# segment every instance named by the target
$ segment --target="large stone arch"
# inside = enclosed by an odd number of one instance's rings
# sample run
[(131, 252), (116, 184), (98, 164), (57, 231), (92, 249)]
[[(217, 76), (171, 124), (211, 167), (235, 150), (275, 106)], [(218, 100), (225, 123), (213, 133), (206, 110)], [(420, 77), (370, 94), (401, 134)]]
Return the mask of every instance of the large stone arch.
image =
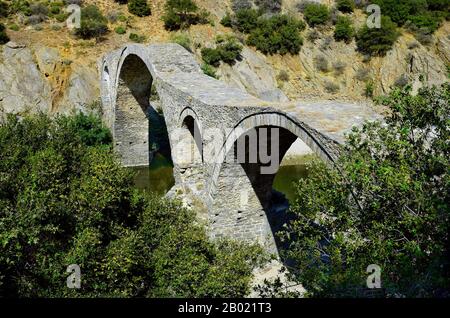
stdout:
[[(310, 127), (282, 112), (273, 111), (250, 114), (239, 121), (227, 135), (220, 151), (215, 160), (207, 192), (208, 196), (210, 211), (209, 217), (212, 228), (212, 237), (227, 236), (252, 241), (257, 241), (268, 246), (273, 249), (275, 245), (270, 219), (272, 186), (276, 173), (261, 173), (261, 167), (265, 165), (259, 160), (250, 162), (248, 138), (258, 141), (255, 150), (260, 153), (261, 140), (267, 135), (267, 148), (272, 155), (273, 140), (279, 139), (276, 151), (278, 155), (278, 167), (291, 145), (299, 138), (304, 142), (321, 158), (330, 164), (333, 164), (337, 156), (336, 152), (337, 144), (325, 138), (321, 140)], [(246, 146), (246, 163), (236, 162), (237, 156), (236, 152), (239, 144)]]

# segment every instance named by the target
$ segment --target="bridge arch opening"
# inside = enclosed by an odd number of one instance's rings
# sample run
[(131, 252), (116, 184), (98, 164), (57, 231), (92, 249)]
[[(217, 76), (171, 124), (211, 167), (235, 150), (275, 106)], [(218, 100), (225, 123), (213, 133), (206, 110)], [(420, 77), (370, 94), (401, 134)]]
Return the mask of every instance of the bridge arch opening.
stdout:
[[(173, 185), (172, 159), (169, 138), (163, 110), (161, 103), (154, 87), (153, 78), (147, 65), (140, 57), (134, 54), (128, 54), (123, 61), (117, 79), (117, 95), (115, 105), (115, 119), (113, 130), (116, 151), (125, 167), (140, 167), (139, 175), (143, 174), (144, 178), (151, 178), (153, 171), (149, 171), (163, 168), (164, 176), (155, 176), (155, 180), (148, 180), (147, 188), (153, 189), (152, 183), (161, 182), (162, 186), (155, 185), (155, 189), (159, 192), (168, 190), (164, 185)], [(163, 177), (168, 180), (157, 180)], [(170, 169), (170, 173), (166, 170)]]
[(190, 188), (193, 193), (200, 193), (204, 188), (204, 182), (201, 180), (204, 179), (203, 143), (201, 126), (194, 112), (190, 110), (186, 110), (182, 115), (181, 126), (172, 136), (174, 147), (173, 152), (175, 167), (178, 170), (176, 175), (181, 179), (180, 183)]
[[(268, 247), (271, 251), (276, 252), (281, 246), (274, 234), (288, 221), (287, 211), (289, 204), (287, 196), (274, 189), (275, 181), (279, 182), (280, 172), (288, 175), (282, 182), (292, 182), (306, 176), (299, 173), (305, 171), (294, 171), (299, 167), (285, 171), (282, 163), (288, 153), (303, 154), (313, 155), (313, 150), (323, 158), (325, 154), (320, 152), (320, 147), (311, 147), (312, 140), (305, 137), (300, 128), (294, 129), (295, 125), (285, 123), (277, 125), (259, 118), (254, 128), (244, 129), (243, 133), (232, 139), (233, 143), (226, 152), (226, 157), (221, 165), (216, 180), (213, 176), (212, 207), (210, 214), (210, 220), (212, 224), (212, 232), (214, 237), (226, 236), (249, 241), (258, 241)], [(240, 127), (249, 127), (247, 124)], [(284, 184), (285, 188), (291, 186)], [(278, 123), (282, 122), (278, 119)], [(294, 173), (298, 173), (295, 177)]]

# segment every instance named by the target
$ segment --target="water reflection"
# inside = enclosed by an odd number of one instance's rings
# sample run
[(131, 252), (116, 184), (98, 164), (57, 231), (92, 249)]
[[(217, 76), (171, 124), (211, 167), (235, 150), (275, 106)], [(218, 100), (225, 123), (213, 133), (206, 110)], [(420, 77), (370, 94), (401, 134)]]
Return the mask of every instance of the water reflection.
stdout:
[(165, 195), (170, 189), (174, 186), (175, 182), (173, 175), (173, 166), (170, 160), (166, 159), (161, 153), (157, 153), (153, 159), (149, 167), (138, 167), (130, 168), (137, 172), (134, 180), (136, 188), (144, 191), (150, 193), (154, 193), (161, 196)]

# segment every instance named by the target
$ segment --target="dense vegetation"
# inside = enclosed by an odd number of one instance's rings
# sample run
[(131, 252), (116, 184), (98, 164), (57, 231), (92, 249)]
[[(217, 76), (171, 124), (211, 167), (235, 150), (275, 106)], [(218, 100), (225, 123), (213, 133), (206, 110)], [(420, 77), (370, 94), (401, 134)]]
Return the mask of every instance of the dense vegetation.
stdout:
[(289, 53), (294, 54), (298, 54), (304, 41), (299, 33), (305, 29), (304, 22), (288, 15), (280, 14), (275, 14), (270, 17), (261, 16), (264, 11), (252, 9), (242, 9), (236, 12), (234, 16), (227, 14), (221, 22), (225, 26), (234, 27), (237, 31), (248, 34), (247, 44), (255, 47), (265, 54), (274, 54), (278, 53), (283, 55)]
[(81, 23), (80, 28), (76, 28), (76, 35), (80, 37), (85, 39), (92, 38), (99, 38), (104, 35), (109, 31), (107, 23), (108, 23), (107, 19), (102, 14), (98, 7), (94, 5), (89, 5), (81, 10)]
[(195, 24), (205, 24), (209, 22), (209, 13), (204, 10), (200, 10), (196, 4), (193, 0), (167, 0), (165, 6), (165, 13), (162, 18), (164, 22), (166, 29), (171, 31), (175, 30), (186, 29)]
[(357, 34), (357, 45), (358, 49), (361, 53), (366, 54), (370, 56), (384, 56), (390, 50), (397, 39), (400, 35), (397, 29), (397, 25), (393, 22), (386, 16), (381, 16), (381, 28), (370, 28), (366, 25), (359, 30)]
[(351, 19), (349, 17), (343, 16), (339, 16), (337, 19), (335, 27), (334, 36), (335, 40), (338, 41), (343, 41), (347, 43), (351, 42), (353, 38), (354, 34), (354, 30)]
[(232, 65), (241, 58), (241, 53), (243, 48), (236, 38), (231, 36), (218, 36), (216, 39), (216, 48), (203, 48), (201, 52), (204, 62), (209, 65), (216, 67), (220, 66), (221, 61), (228, 64)]
[[(95, 116), (80, 115), (70, 117), (59, 117), (53, 120), (44, 115), (20, 118), (10, 115), (5, 123), (0, 125), (0, 297), (237, 297), (243, 296), (248, 292), (252, 269), (260, 254), (258, 247), (239, 244), (230, 241), (210, 242), (203, 227), (196, 221), (194, 215), (178, 203), (141, 193), (133, 188), (133, 175), (117, 161), (110, 148), (111, 136)], [(81, 290), (66, 288), (67, 268), (71, 263), (81, 266)]]
[(149, 6), (148, 5), (147, 0), (129, 0), (128, 3), (128, 11), (133, 14), (140, 17), (147, 16), (151, 14), (151, 10)]
[(315, 3), (310, 3), (306, 5), (306, 6), (303, 13), (304, 13), (305, 19), (308, 24), (312, 27), (319, 25), (324, 24), (329, 21), (330, 17), (330, 12), (327, 6), (323, 4)]
[(346, 144), (346, 153), (339, 162), (341, 172), (319, 163), (314, 164), (307, 179), (301, 180), (297, 186), (297, 198), (290, 209), (295, 218), (281, 236), (290, 243), (284, 255), (297, 265), (292, 271), (292, 278), (302, 283), (311, 296), (343, 297), (348, 296), (365, 297), (364, 290), (367, 276), (366, 269), (371, 263), (381, 266), (381, 282), (387, 297), (450, 297), (450, 247), (449, 243), (450, 211), (449, 203), (450, 165), (450, 84), (446, 83), (440, 87), (422, 88), (417, 95), (411, 95), (411, 88), (396, 89), (387, 97), (379, 100), (391, 109), (385, 124), (378, 122), (369, 122), (359, 129), (354, 129)]
[(0, 44), (4, 44), (8, 42), (9, 41), (9, 37), (7, 35), (5, 30), (5, 26), (4, 25), (0, 23)]

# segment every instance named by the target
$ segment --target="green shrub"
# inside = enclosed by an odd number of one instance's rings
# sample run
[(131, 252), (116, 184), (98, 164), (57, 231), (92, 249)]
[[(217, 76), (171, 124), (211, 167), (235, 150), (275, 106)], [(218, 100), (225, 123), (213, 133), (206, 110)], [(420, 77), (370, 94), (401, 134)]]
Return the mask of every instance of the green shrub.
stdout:
[(151, 14), (151, 10), (149, 6), (148, 5), (147, 0), (129, 0), (128, 3), (128, 10), (130, 13), (139, 17), (149, 16)]
[[(310, 297), (371, 297), (371, 290), (367, 289), (368, 265), (375, 264), (381, 268), (382, 289), (379, 296), (401, 298), (445, 297), (450, 283), (449, 268), (450, 197), (448, 192), (449, 166), (448, 145), (450, 126), (450, 83), (445, 83), (441, 87), (423, 88), (413, 95), (410, 88), (394, 89), (390, 95), (378, 100), (389, 109), (389, 115), (379, 122), (367, 122), (360, 128), (355, 128), (348, 137), (345, 146), (346, 151), (339, 161), (339, 169), (328, 168), (324, 163), (315, 163), (310, 168), (308, 178), (298, 181), (296, 200), (291, 209), (293, 219), (281, 237), (290, 240), (289, 246), (283, 256), (294, 264), (292, 279), (303, 285)], [(429, 134), (433, 130), (433, 139)]]
[(236, 12), (236, 28), (241, 32), (245, 33), (249, 33), (253, 30), (257, 28), (258, 24), (258, 20), (261, 15), (261, 12), (257, 10), (253, 9), (243, 9)]
[(4, 25), (0, 23), (0, 44), (4, 44), (8, 42), (9, 42), (9, 38), (6, 33), (6, 29)]
[[(414, 29), (416, 28), (421, 29), (425, 29), (433, 33), (439, 28), (442, 23), (443, 19), (439, 16), (432, 13), (425, 13), (420, 15), (410, 16), (408, 19), (408, 24), (411, 30), (415, 31)], [(415, 28), (411, 28), (411, 23)]]
[(30, 16), (32, 14), (30, 6), (30, 2), (26, 0), (16, 0), (11, 2), (10, 1), (10, 5), (9, 10), (10, 14), (22, 13), (23, 14), (26, 16)]
[(233, 25), (233, 20), (229, 12), (227, 12), (223, 18), (222, 18), (220, 23), (224, 26), (227, 27), (232, 27)]
[(190, 25), (199, 24), (205, 24), (209, 22), (209, 13), (203, 10), (199, 12), (199, 8), (193, 0), (167, 0), (165, 6), (165, 12), (162, 18), (164, 22), (166, 29), (171, 31), (176, 30), (185, 29), (190, 27)]
[[(222, 240), (212, 243), (196, 219), (194, 213), (183, 208), (181, 204), (138, 191), (133, 188), (133, 172), (121, 166), (112, 149), (109, 131), (103, 127), (99, 118), (81, 115), (51, 119), (44, 115), (21, 118), (11, 115), (0, 126), (0, 275), (0, 297), (83, 297), (244, 297), (249, 291), (253, 268), (260, 264), (261, 248)], [(81, 289), (70, 289), (66, 287), (67, 276), (66, 270), (69, 264), (78, 264), (82, 272)]]
[(386, 16), (382, 16), (381, 21), (381, 28), (369, 28), (365, 25), (357, 34), (357, 46), (359, 51), (370, 56), (383, 56), (391, 49), (393, 45), (396, 41), (399, 35), (396, 24), (390, 20), (390, 18)]
[(204, 62), (201, 66), (201, 68), (204, 74), (214, 78), (217, 79), (218, 77), (214, 68), (214, 67), (209, 64), (205, 63)]
[(9, 13), (10, 13), (9, 8), (9, 4), (7, 2), (1, 1), (0, 2), (0, 17), (8, 17)]
[(182, 46), (187, 50), (191, 52), (192, 51), (191, 46), (191, 41), (188, 35), (184, 33), (180, 33), (172, 35), (171, 40), (173, 42), (178, 44)]
[(372, 81), (367, 81), (365, 85), (365, 92), (364, 92), (366, 97), (369, 98), (373, 98), (374, 96), (374, 82)]
[(330, 19), (331, 15), (329, 10), (327, 6), (323, 4), (311, 3), (310, 3), (305, 6), (304, 13), (305, 19), (308, 24), (313, 27), (317, 25), (319, 25), (327, 23)]
[(221, 55), (219, 50), (211, 48), (203, 48), (201, 51), (202, 58), (205, 63), (209, 65), (217, 67), (220, 66), (221, 59)]
[(19, 31), (20, 29), (20, 27), (16, 24), (15, 23), (10, 25), (7, 27), (11, 30), (15, 31)]
[(126, 33), (126, 27), (124, 26), (119, 26), (115, 28), (115, 32), (118, 34), (122, 35)]
[(300, 34), (300, 31), (304, 30), (305, 26), (304, 22), (302, 21), (286, 15), (276, 15), (267, 19), (265, 18), (260, 18), (256, 29), (251, 32), (247, 40), (247, 44), (255, 47), (265, 54), (276, 54), (278, 53), (283, 55), (288, 53), (293, 54), (298, 54), (303, 44), (303, 39)]
[(107, 20), (102, 14), (98, 7), (94, 5), (90, 5), (81, 9), (81, 23), (80, 27), (75, 30), (76, 35), (84, 39), (94, 38), (99, 38), (108, 32)]
[(351, 19), (348, 17), (343, 16), (339, 16), (337, 19), (336, 26), (335, 24), (334, 39), (337, 41), (343, 41), (347, 43), (351, 42), (352, 39), (354, 35), (354, 30)]
[(287, 71), (283, 70), (281, 70), (277, 76), (277, 80), (278, 80), (282, 82), (288, 82), (290, 79), (289, 73)]
[(409, 18), (411, 16), (418, 14), (427, 10), (427, 0), (373, 0), (372, 3), (380, 6), (381, 10), (383, 16), (386, 15), (394, 22), (399, 26), (403, 26), (403, 25)]
[(139, 35), (135, 33), (130, 33), (129, 35), (129, 39), (134, 42), (138, 43), (142, 43), (145, 41), (146, 37), (143, 35)]
[(232, 65), (241, 58), (241, 53), (243, 48), (241, 44), (234, 37), (230, 36), (223, 37), (219, 35), (216, 40), (216, 48), (203, 48), (201, 52), (203, 61), (207, 64), (216, 67), (220, 66), (220, 62), (222, 61), (225, 63)]
[(336, 8), (340, 11), (344, 13), (350, 13), (354, 11), (355, 5), (354, 0), (338, 0), (336, 4)]

